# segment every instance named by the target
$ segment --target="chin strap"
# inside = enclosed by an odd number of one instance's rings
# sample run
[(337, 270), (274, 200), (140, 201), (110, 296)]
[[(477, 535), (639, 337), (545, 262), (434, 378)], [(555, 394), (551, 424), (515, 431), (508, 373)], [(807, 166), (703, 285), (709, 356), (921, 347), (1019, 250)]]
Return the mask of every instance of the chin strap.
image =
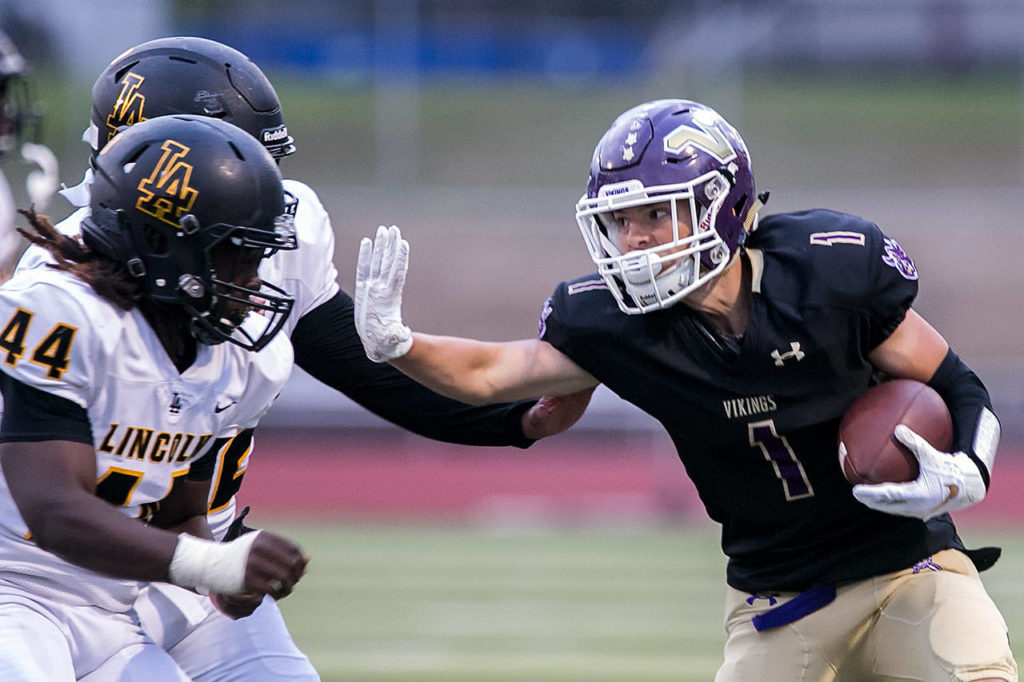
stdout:
[(758, 215), (760, 211), (766, 204), (770, 196), (770, 191), (765, 191), (758, 194), (749, 211), (748, 212), (743, 224), (744, 229), (748, 232), (752, 232), (757, 229), (758, 221)]

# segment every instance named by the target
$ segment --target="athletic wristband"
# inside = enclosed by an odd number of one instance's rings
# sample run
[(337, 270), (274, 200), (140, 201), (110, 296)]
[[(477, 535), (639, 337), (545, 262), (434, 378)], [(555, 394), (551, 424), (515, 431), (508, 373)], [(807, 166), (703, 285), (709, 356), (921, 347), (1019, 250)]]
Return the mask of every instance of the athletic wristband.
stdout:
[(261, 531), (254, 531), (229, 542), (223, 543), (198, 538), (184, 533), (178, 535), (178, 541), (168, 571), (171, 583), (184, 587), (193, 588), (202, 595), (214, 592), (226, 595), (241, 594), (244, 590), (244, 582), (248, 558), (252, 544)]
[(949, 408), (954, 428), (954, 442), (950, 452), (963, 451), (978, 467), (987, 490), (990, 483), (990, 477), (1000, 433), (999, 423), (992, 411), (991, 400), (986, 388), (974, 372), (950, 349), (928, 384), (939, 393)]

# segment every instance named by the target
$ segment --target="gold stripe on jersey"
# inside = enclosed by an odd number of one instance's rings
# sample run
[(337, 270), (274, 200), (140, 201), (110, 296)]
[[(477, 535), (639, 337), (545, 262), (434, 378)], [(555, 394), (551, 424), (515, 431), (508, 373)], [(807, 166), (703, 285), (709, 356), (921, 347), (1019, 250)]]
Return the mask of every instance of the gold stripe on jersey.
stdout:
[(240, 488), (241, 481), (247, 469), (249, 458), (253, 445), (253, 429), (248, 429), (241, 432), (225, 444), (218, 452), (216, 468), (213, 477), (215, 483), (211, 488), (208, 504), (208, 509), (211, 513), (226, 508)]

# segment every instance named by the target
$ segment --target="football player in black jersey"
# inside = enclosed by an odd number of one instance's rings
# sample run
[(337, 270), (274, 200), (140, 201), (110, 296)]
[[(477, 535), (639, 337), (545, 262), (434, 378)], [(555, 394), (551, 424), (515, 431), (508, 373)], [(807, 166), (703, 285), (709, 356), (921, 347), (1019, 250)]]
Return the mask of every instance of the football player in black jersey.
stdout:
[[(998, 557), (998, 550), (967, 551), (949, 515), (985, 497), (1000, 430), (984, 385), (912, 306), (918, 286), (915, 264), (893, 239), (867, 220), (822, 209), (758, 217), (768, 194), (756, 194), (747, 148), (736, 131), (711, 108), (686, 100), (661, 100), (639, 105), (620, 116), (596, 146), (586, 193), (577, 204), (577, 219), (598, 273), (560, 284), (542, 308), (539, 339), (493, 343), (413, 333), (401, 322), (400, 303), (409, 249), (396, 227), (378, 229), (375, 240), (361, 243), (357, 273), (356, 324), (370, 359), (389, 363), (438, 391), (474, 404), (575, 391), (602, 383), (664, 424), (710, 516), (722, 525), (722, 547), (728, 559), (727, 640), (717, 682), (817, 680), (1017, 680), (1004, 621), (977, 575)], [(926, 381), (944, 397), (955, 423), (953, 452), (940, 452), (903, 425), (894, 433), (919, 459), (921, 476), (910, 483), (850, 487), (837, 463), (837, 429), (844, 411), (882, 375)]]

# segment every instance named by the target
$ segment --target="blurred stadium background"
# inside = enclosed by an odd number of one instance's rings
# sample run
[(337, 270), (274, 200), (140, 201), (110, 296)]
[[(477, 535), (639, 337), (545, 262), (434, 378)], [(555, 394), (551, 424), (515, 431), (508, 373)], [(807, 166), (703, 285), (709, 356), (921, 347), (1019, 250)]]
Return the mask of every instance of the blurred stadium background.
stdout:
[[(225, 41), (253, 57), (276, 85), (300, 152), (283, 163), (284, 175), (304, 180), (319, 192), (334, 219), (341, 286), (351, 292), (356, 244), (379, 224), (400, 224), (413, 246), (405, 309), (408, 322), (419, 330), (502, 339), (532, 336), (541, 303), (559, 281), (592, 269), (573, 219), (593, 146), (616, 115), (644, 99), (682, 96), (709, 103), (739, 127), (751, 150), (759, 188), (773, 190), (769, 211), (828, 206), (868, 217), (898, 239), (919, 264), (922, 287), (917, 307), (988, 382), (1005, 431), (991, 502), (962, 518), (974, 541), (1003, 542), (1007, 556), (985, 577), (1017, 634), (1024, 628), (1024, 595), (1015, 579), (1024, 567), (1024, 544), (1013, 528), (1018, 482), (1024, 483), (1024, 317), (1020, 196), (1024, 175), (1024, 5), (1017, 0), (722, 0), (556, 0), (503, 3), (480, 0), (218, 0), (0, 0), (0, 22), (28, 59), (45, 113), (44, 139), (59, 156), (63, 182), (75, 184), (86, 166), (87, 150), (79, 138), (88, 121), (90, 85), (106, 63), (132, 44), (163, 35), (193, 34)], [(601, 390), (583, 420), (568, 433), (523, 451), (450, 447), (405, 434), (298, 373), (264, 423), (261, 443), (243, 491), (257, 521), (279, 526), (305, 540), (315, 560), (305, 587), (283, 604), (296, 637), (328, 680), (710, 680), (721, 654), (722, 565), (713, 528), (701, 511), (667, 440), (653, 421)], [(46, 210), (58, 219), (70, 211), (56, 198)], [(4, 169), (15, 185), (22, 169), (10, 162)]]

